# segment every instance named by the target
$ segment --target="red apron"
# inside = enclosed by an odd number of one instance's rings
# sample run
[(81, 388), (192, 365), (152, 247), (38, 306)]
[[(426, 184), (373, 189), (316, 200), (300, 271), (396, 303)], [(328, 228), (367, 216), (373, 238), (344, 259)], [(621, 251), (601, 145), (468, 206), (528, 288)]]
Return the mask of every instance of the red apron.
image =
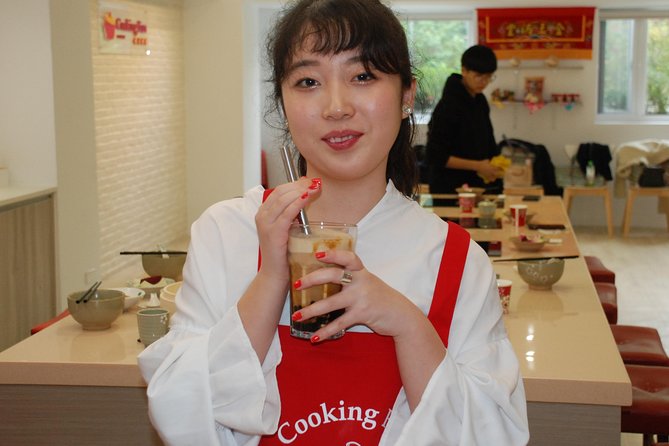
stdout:
[[(378, 444), (388, 421), (395, 401), (402, 386), (392, 337), (369, 333), (348, 332), (340, 339), (313, 345), (307, 341), (290, 336), (289, 326), (278, 326), (283, 357), (276, 371), (281, 402), (281, 413), (278, 430), (275, 434), (262, 436), (260, 446), (281, 445), (306, 445), (369, 446)], [(428, 316), (446, 347), (452, 318), (470, 240), (469, 233), (455, 224), (449, 223), (449, 230)]]

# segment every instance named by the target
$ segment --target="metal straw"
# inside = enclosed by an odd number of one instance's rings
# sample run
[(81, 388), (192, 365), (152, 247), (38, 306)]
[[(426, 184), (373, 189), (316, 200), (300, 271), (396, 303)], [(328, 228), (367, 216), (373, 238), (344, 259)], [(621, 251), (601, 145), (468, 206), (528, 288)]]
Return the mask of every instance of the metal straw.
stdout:
[[(296, 168), (288, 146), (284, 145), (281, 149), (281, 153), (285, 171), (288, 181), (293, 182), (297, 181), (298, 177)], [(301, 209), (297, 217), (298, 221), (302, 225), (303, 231), (306, 235), (310, 235), (311, 232), (306, 214), (304, 210), (305, 209)]]

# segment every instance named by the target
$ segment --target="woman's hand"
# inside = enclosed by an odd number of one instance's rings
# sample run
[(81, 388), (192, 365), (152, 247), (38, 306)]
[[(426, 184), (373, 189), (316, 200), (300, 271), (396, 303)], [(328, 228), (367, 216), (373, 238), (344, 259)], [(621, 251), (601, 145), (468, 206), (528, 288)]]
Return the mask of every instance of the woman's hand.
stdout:
[(256, 226), (258, 233), (262, 260), (259, 274), (278, 281), (283, 284), (287, 283), (289, 279), (289, 270), (287, 258), (287, 247), (290, 227), (301, 210), (306, 206), (312, 196), (320, 192), (321, 181), (318, 177), (311, 180), (302, 178), (295, 182), (283, 184), (275, 188), (260, 207), (255, 217)]
[(365, 269), (358, 256), (349, 251), (334, 250), (319, 254), (320, 261), (341, 266), (320, 269), (302, 277), (297, 285), (301, 289), (324, 283), (341, 283), (344, 271), (351, 274), (351, 283), (343, 283), (341, 292), (303, 308), (292, 315), (294, 320), (304, 320), (339, 309), (345, 308), (344, 314), (315, 332), (311, 340), (313, 344), (326, 339), (353, 325), (363, 324), (378, 334), (393, 337), (400, 374), (410, 408), (412, 412), (420, 402), (425, 388), (435, 370), (446, 354), (446, 350), (434, 327), (420, 309), (404, 296)]
[(319, 193), (321, 184), (318, 178), (311, 180), (303, 178), (295, 182), (278, 186), (260, 207), (255, 218), (259, 239), (261, 255), (261, 266), (257, 274), (236, 305), (244, 328), (260, 361), (263, 362), (273, 338), (285, 300), (289, 279), (289, 268), (287, 258), (287, 247), (290, 227), (301, 209), (305, 207), (311, 197)]
[(351, 273), (351, 282), (342, 284), (341, 292), (307, 306), (292, 315), (294, 320), (305, 320), (335, 310), (345, 308), (345, 313), (316, 332), (312, 338), (312, 342), (324, 340), (351, 326), (361, 324), (368, 327), (378, 334), (400, 338), (410, 334), (417, 319), (425, 319), (424, 315), (415, 305), (399, 292), (389, 286), (379, 278), (365, 269), (359, 257), (353, 252), (341, 250), (332, 250), (319, 254), (319, 261), (337, 266), (325, 267), (304, 276), (298, 282), (298, 290), (326, 283), (340, 283), (344, 271)]

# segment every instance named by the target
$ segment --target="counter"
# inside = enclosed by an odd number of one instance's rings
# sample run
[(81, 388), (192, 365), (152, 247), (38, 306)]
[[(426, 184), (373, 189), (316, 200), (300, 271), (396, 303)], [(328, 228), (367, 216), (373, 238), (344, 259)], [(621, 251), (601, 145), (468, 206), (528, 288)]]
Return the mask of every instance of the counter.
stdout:
[(44, 444), (69, 446), (98, 444), (131, 445), (162, 445), (161, 440), (149, 422), (146, 386), (138, 370), (136, 356), (145, 348), (137, 341), (138, 336), (135, 311), (125, 312), (113, 323), (110, 329), (102, 331), (86, 331), (69, 316), (0, 353), (0, 443), (15, 446)]
[(0, 188), (0, 208), (8, 207), (8, 206), (20, 204), (36, 199), (50, 195), (56, 192), (56, 187), (40, 186), (11, 186)]
[[(532, 290), (519, 278), (514, 261), (497, 261), (492, 264), (499, 277), (513, 281), (509, 312), (504, 318), (511, 342), (519, 359), (526, 392), (532, 445), (609, 446), (620, 443), (620, 407), (632, 404), (631, 385), (583, 258), (578, 257), (565, 260), (565, 274), (549, 291)], [(104, 435), (124, 440), (143, 438), (143, 444), (161, 444), (148, 422), (145, 387), (136, 364), (136, 357), (144, 347), (138, 342), (135, 313), (124, 313), (107, 331), (85, 332), (72, 318), (68, 317), (0, 354), (0, 439), (17, 432), (27, 436), (34, 428), (30, 420), (35, 419), (35, 401), (42, 402), (39, 419), (70, 419), (72, 428), (68, 431), (62, 429), (52, 444), (75, 444), (69, 440), (83, 438), (77, 426), (94, 416), (98, 417), (87, 429), (89, 441)], [(114, 421), (90, 413), (100, 401), (119, 410)], [(562, 219), (569, 223), (559, 198), (541, 200), (555, 212), (549, 220)], [(578, 256), (577, 241), (570, 230), (567, 246)], [(52, 395), (57, 404), (76, 398), (76, 403), (64, 408), (48, 402)], [(21, 437), (12, 437), (15, 445), (34, 444)], [(25, 406), (28, 415), (16, 410), (17, 405)], [(548, 207), (536, 212), (549, 215)], [(25, 426), (22, 431), (11, 426)], [(131, 427), (121, 429), (118, 424)]]

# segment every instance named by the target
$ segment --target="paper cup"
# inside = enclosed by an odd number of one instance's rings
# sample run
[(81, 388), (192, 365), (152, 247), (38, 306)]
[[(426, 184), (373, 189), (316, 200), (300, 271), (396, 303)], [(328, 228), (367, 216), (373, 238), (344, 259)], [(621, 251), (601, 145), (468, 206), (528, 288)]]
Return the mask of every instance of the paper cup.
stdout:
[(459, 201), (459, 205), (461, 212), (466, 213), (472, 213), (474, 207), (476, 202), (476, 193), (459, 193), (458, 196)]
[(527, 205), (521, 204), (515, 204), (510, 206), (510, 213), (516, 227), (521, 227), (525, 226), (526, 222), (527, 210)]
[(511, 295), (512, 281), (505, 279), (498, 279), (497, 282), (498, 291), (500, 299), (504, 314), (508, 314), (509, 310), (510, 296)]

